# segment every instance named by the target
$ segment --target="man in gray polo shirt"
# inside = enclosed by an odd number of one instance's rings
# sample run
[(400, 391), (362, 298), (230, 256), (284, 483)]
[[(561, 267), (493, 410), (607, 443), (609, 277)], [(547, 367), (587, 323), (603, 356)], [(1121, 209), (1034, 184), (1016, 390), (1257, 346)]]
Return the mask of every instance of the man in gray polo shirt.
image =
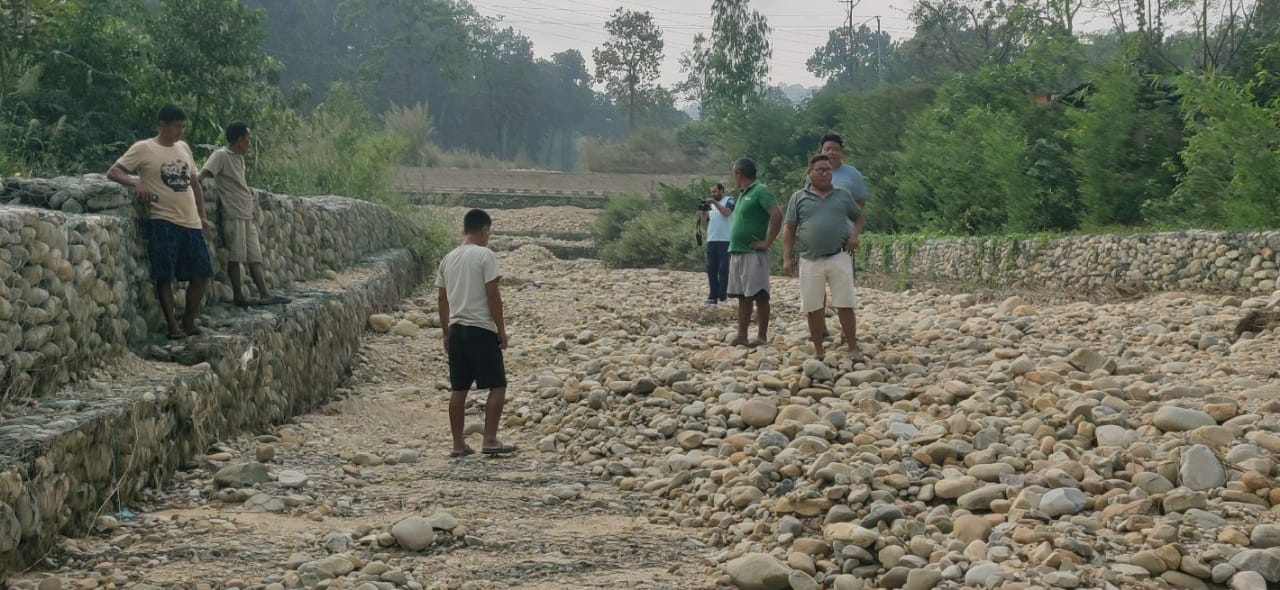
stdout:
[(823, 357), (824, 299), (829, 285), (831, 290), (831, 300), (836, 308), (848, 350), (858, 360), (863, 360), (858, 349), (855, 308), (857, 303), (850, 252), (857, 249), (859, 234), (865, 221), (853, 195), (844, 189), (832, 186), (832, 159), (825, 155), (816, 155), (809, 160), (809, 185), (791, 197), (784, 221), (783, 250), (784, 273), (794, 277), (795, 245), (798, 237), (801, 244), (799, 272), (802, 310), (807, 316), (809, 332), (817, 357)]

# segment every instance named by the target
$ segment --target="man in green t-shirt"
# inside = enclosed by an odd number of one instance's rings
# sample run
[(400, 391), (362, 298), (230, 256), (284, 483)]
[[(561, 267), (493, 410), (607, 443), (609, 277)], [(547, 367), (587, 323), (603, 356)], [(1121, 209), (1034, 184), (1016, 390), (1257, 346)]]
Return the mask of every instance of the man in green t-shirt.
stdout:
[(727, 295), (739, 300), (737, 322), (738, 334), (732, 345), (748, 345), (748, 327), (751, 319), (753, 302), (758, 313), (758, 338), (751, 345), (766, 343), (771, 310), (769, 295), (770, 256), (769, 251), (780, 231), (783, 216), (775, 197), (765, 185), (757, 181), (757, 167), (754, 161), (744, 158), (735, 162), (732, 173), (735, 184), (740, 192), (734, 212), (729, 244), (730, 264)]

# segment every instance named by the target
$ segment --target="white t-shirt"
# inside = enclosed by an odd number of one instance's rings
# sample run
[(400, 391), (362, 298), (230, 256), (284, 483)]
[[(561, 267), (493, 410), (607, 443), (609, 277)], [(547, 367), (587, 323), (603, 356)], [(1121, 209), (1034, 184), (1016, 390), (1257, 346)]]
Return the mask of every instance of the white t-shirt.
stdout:
[(497, 326), (489, 310), (486, 288), (486, 284), (501, 277), (496, 255), (488, 248), (472, 244), (465, 244), (456, 248), (442, 258), (437, 268), (436, 287), (445, 289), (450, 312), (450, 325), (457, 324), (482, 328), (498, 333)]
[[(707, 242), (726, 242), (730, 241), (730, 233), (732, 226), (732, 216), (725, 216), (717, 209), (714, 206), (708, 213), (708, 219)], [(722, 206), (732, 210), (734, 206), (734, 199), (727, 195), (722, 197), (718, 203)]]

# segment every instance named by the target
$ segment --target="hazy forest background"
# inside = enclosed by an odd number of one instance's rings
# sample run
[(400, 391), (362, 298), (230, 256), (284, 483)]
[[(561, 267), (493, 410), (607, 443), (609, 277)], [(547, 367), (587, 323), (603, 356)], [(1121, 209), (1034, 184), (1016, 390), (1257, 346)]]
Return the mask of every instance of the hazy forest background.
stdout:
[[(873, 190), (869, 229), (876, 233), (963, 234), (1094, 231), (1189, 227), (1246, 228), (1280, 226), (1280, 78), (1280, 0), (920, 0), (910, 14), (915, 35), (893, 39), (866, 25), (834, 29), (807, 64), (827, 85), (800, 102), (767, 85), (770, 24), (744, 0), (713, 0), (714, 28), (681, 57), (688, 79), (672, 88), (657, 83), (665, 36), (648, 12), (620, 8), (609, 22), (610, 42), (539, 58), (521, 31), (480, 15), (464, 0), (2, 0), (0, 12), (0, 176), (103, 172), (131, 141), (151, 133), (156, 107), (171, 100), (187, 107), (192, 117), (188, 137), (201, 159), (220, 141), (222, 125), (247, 118), (256, 132), (250, 183), (287, 194), (343, 194), (371, 199), (390, 192), (398, 166), (496, 168), (520, 166), (573, 171), (706, 174), (723, 180), (733, 158), (746, 155), (763, 164), (763, 178), (782, 197), (801, 184), (805, 162), (824, 132), (835, 129), (848, 137), (848, 159), (865, 173)], [(676, 187), (657, 211), (634, 199), (620, 199), (602, 219), (602, 240), (616, 242), (634, 224), (636, 240), (687, 224), (698, 187)], [(1100, 32), (1081, 32), (1078, 24), (1083, 13), (1106, 15), (1110, 25)]]

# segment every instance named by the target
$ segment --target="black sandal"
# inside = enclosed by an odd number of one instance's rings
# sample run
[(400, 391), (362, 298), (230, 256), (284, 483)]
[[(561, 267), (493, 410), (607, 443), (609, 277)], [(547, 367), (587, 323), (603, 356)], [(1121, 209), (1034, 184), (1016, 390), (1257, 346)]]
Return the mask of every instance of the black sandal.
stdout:
[(504, 444), (500, 447), (492, 448), (483, 448), (482, 453), (488, 456), (493, 456), (510, 454), (515, 453), (518, 449), (516, 445), (512, 444)]

